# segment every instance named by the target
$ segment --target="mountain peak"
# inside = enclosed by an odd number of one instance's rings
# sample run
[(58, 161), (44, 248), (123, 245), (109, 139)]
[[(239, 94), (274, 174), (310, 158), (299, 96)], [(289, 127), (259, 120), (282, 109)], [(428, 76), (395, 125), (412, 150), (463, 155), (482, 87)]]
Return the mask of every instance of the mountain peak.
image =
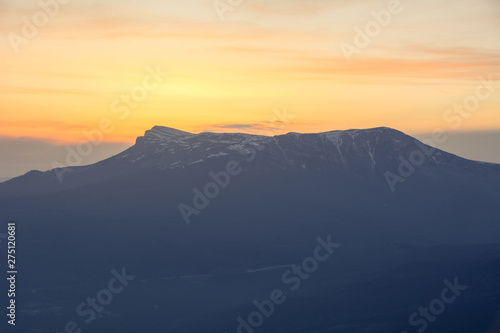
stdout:
[(352, 134), (363, 133), (370, 134), (368, 133), (383, 134), (401, 134), (405, 135), (405, 133), (389, 127), (377, 127), (373, 128), (359, 129), (335, 130), (329, 131), (318, 134), (323, 134), (344, 133), (348, 133), (352, 135)]
[(158, 142), (169, 141), (178, 139), (182, 139), (186, 137), (190, 137), (195, 135), (195, 134), (183, 131), (168, 127), (162, 126), (153, 126), (150, 130), (146, 130), (144, 136), (140, 136), (136, 139), (136, 143), (143, 142)]
[(168, 127), (162, 126), (155, 126), (151, 129), (146, 131), (145, 134), (146, 137), (150, 136), (159, 137), (176, 137), (187, 136), (194, 135), (191, 133), (187, 132)]

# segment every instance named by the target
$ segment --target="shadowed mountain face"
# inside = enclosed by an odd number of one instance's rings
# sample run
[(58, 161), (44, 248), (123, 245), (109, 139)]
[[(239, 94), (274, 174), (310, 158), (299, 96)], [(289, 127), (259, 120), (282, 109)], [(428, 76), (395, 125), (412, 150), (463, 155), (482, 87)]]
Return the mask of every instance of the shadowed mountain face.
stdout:
[[(66, 323), (73, 320), (83, 332), (402, 332), (491, 332), (500, 301), (500, 165), (470, 161), (427, 146), (400, 132), (387, 128), (340, 131), (312, 134), (291, 133), (273, 138), (246, 134), (189, 133), (157, 125), (137, 140), (136, 144), (118, 155), (93, 165), (43, 172), (36, 171), (0, 184), (0, 208), (6, 224), (8, 218), (18, 220), (19, 295), (18, 332), (64, 332)], [(113, 268), (120, 272), (123, 266), (134, 279), (94, 316), (93, 320), (88, 306), (75, 310), (109, 284)], [(418, 312), (437, 299), (455, 278), (468, 288), (456, 291), (455, 300), (427, 316)], [(306, 257), (318, 258), (316, 248), (330, 239), (337, 246), (321, 248), (326, 260), (315, 259), (317, 266), (302, 266)], [(273, 289), (284, 292), (272, 309), (265, 307)], [(248, 315), (257, 310), (263, 321), (252, 326)], [(300, 273), (290, 265), (301, 265)]]

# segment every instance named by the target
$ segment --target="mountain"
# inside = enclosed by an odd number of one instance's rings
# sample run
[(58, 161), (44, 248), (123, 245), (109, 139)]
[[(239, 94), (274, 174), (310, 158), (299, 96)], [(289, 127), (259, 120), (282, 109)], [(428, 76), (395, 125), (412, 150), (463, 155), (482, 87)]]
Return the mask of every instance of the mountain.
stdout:
[[(425, 327), (425, 332), (486, 332), (495, 325), (495, 317), (500, 305), (500, 165), (467, 160), (431, 147), (399, 131), (388, 128), (336, 131), (312, 134), (291, 133), (272, 137), (234, 133), (190, 133), (156, 125), (124, 152), (96, 164), (42, 172), (34, 171), (0, 184), (0, 208), (5, 219), (18, 220), (18, 257), (22, 267), (18, 332), (62, 332), (67, 321), (75, 321), (84, 332), (234, 332), (296, 332), (414, 332)], [(111, 270), (121, 271), (122, 267), (135, 278), (88, 324), (74, 309), (104, 288), (112, 276)], [(421, 307), (429, 306), (454, 279), (467, 286), (433, 321), (419, 313), (410, 324), (409, 317)], [(291, 265), (301, 265), (306, 271), (299, 274)], [(329, 259), (314, 259), (320, 252)]]

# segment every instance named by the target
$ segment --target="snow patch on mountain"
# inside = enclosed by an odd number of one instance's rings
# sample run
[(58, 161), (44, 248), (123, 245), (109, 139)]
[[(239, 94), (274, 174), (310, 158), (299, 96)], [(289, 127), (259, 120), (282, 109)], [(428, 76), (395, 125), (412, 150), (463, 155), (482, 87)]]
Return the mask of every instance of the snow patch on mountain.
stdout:
[(208, 156), (207, 157), (207, 158), (220, 157), (225, 156), (230, 154), (228, 153), (220, 152), (216, 154), (212, 154)]
[(161, 126), (154, 126), (151, 130), (147, 130), (145, 134), (145, 137), (166, 138), (177, 138), (191, 136), (196, 135), (191, 133), (179, 130), (172, 128)]
[(338, 149), (343, 143), (343, 141), (341, 137), (342, 133), (341, 131), (332, 131), (334, 132), (329, 132), (325, 134), (325, 137), (333, 143), (337, 148)]

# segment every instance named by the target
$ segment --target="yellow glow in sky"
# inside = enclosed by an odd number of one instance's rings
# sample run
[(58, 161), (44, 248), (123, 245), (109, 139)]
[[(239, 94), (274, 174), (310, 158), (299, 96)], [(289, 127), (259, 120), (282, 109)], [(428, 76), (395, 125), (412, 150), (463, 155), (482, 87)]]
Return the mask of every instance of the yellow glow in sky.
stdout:
[[(387, 1), (244, 1), (221, 19), (210, 1), (195, 0), (177, 1), (161, 1), (75, 0), (44, 11), (38, 1), (8, 1), (0, 2), (0, 33), (8, 38), (1, 39), (0, 84), (1, 136), (37, 138), (61, 142), (78, 142), (85, 139), (84, 133), (99, 127), (103, 119), (111, 121), (114, 127), (103, 139), (109, 142), (130, 142), (154, 125), (168, 126), (187, 131), (233, 131), (258, 132), (273, 118), (273, 110), (286, 108), (294, 120), (274, 132), (315, 132), (339, 129), (387, 126), (411, 133), (430, 131), (437, 127), (451, 129), (456, 122), (444, 117), (448, 109), (475, 93), (483, 78), (491, 77), (494, 90), (468, 117), (464, 116), (457, 130), (500, 129), (500, 86), (496, 76), (500, 68), (500, 3), (492, 0), (465, 1), (401, 2), (401, 11), (362, 48), (347, 61), (342, 51), (342, 42), (355, 45), (356, 31), (374, 20), (373, 12), (379, 13), (388, 8)], [(166, 73), (154, 86), (147, 68), (159, 68)], [(26, 22), (36, 22), (40, 25), (32, 37)], [(125, 116), (123, 98), (132, 98)], [(141, 95), (145, 80), (149, 83), (145, 96)], [(52, 14), (44, 25), (43, 12)]]

